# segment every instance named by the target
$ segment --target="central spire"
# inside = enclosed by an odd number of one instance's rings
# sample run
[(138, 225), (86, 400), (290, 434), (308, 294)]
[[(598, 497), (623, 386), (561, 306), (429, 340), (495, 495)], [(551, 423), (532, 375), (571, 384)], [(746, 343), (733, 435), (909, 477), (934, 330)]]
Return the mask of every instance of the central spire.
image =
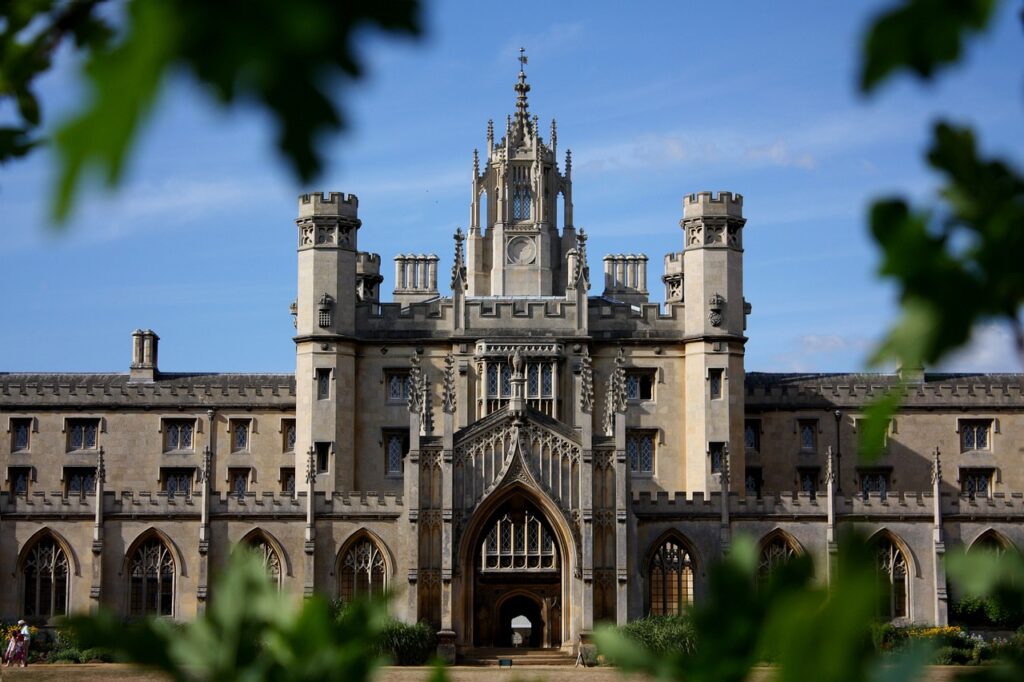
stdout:
[(517, 94), (516, 109), (514, 127), (514, 140), (518, 143), (525, 139), (532, 131), (532, 126), (529, 114), (527, 94), (530, 90), (530, 86), (526, 81), (526, 75), (524, 69), (528, 59), (525, 53), (525, 48), (521, 47), (518, 59), (520, 66), (518, 81), (514, 88)]

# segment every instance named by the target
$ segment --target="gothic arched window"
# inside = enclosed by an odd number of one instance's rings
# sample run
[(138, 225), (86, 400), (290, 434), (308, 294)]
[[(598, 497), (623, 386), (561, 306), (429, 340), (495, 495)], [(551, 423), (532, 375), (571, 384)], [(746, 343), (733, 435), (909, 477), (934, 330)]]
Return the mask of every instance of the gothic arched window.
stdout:
[(514, 188), (512, 198), (513, 220), (529, 220), (531, 211), (531, 194), (529, 189), (525, 186), (520, 185)]
[(651, 615), (677, 615), (693, 602), (693, 563), (689, 554), (681, 543), (673, 539), (669, 539), (659, 546), (650, 560), (648, 575), (649, 579), (649, 599)]
[(762, 545), (759, 559), (758, 574), (759, 579), (767, 578), (777, 567), (783, 565), (796, 556), (797, 550), (783, 535), (775, 535)]
[(133, 616), (153, 615), (162, 616), (170, 616), (173, 612), (175, 563), (170, 550), (159, 538), (153, 537), (140, 544), (129, 559), (130, 590), (129, 599), (129, 613)]
[(247, 543), (251, 551), (255, 553), (257, 557), (261, 559), (268, 576), (275, 586), (280, 586), (283, 573), (282, 569), (281, 558), (275, 548), (266, 538), (261, 535), (254, 535)]
[(881, 615), (886, 616), (890, 619), (908, 618), (909, 612), (909, 576), (908, 563), (905, 555), (892, 538), (884, 537), (875, 543), (876, 550), (878, 575), (883, 584), (885, 595), (881, 607)]
[(362, 539), (353, 544), (344, 554), (340, 563), (340, 596), (343, 601), (348, 602), (355, 598), (379, 594), (384, 591), (386, 582), (386, 565), (383, 553), (370, 539)]
[(22, 565), (24, 604), (23, 613), (27, 616), (47, 618), (67, 614), (69, 579), (69, 563), (67, 555), (58, 543), (50, 535), (36, 542), (27, 554)]

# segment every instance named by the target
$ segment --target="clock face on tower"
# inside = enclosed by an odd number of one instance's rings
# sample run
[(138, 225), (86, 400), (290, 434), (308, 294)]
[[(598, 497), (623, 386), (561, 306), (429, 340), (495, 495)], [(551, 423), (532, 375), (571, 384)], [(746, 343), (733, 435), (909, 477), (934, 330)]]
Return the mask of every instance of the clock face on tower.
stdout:
[(536, 241), (530, 237), (519, 236), (512, 239), (507, 243), (506, 251), (508, 264), (517, 265), (526, 265), (534, 263), (537, 253)]

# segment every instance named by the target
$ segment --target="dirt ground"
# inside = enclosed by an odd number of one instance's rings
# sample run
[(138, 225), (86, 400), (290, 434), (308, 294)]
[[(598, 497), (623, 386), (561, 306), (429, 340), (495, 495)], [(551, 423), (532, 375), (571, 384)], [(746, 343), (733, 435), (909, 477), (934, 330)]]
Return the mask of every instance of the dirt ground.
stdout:
[[(557, 667), (523, 667), (510, 670), (476, 667), (457, 667), (449, 670), (449, 679), (453, 682), (586, 682), (645, 682), (647, 678), (640, 676), (623, 676), (613, 669), (604, 668), (592, 669), (580, 669)], [(56, 664), (30, 666), (24, 669), (10, 668), (0, 668), (0, 680), (15, 680), (19, 682), (63, 681), (86, 682), (102, 682), (108, 680), (131, 682), (165, 682), (170, 679), (160, 674), (137, 669), (131, 666), (116, 664), (93, 664), (63, 665)], [(421, 682), (427, 679), (430, 672), (429, 668), (402, 668), (393, 667), (383, 669), (376, 678), (376, 682)], [(923, 682), (951, 682), (957, 672), (965, 669), (956, 667), (930, 667)], [(767, 682), (772, 679), (772, 669), (762, 668), (754, 671), (750, 682)]]

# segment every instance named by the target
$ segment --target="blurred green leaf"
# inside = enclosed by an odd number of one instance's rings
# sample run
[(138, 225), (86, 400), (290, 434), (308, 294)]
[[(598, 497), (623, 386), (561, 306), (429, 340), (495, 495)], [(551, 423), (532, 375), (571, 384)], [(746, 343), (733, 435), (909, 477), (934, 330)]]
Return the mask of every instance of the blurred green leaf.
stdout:
[(126, 19), (118, 25), (117, 38), (95, 10), (102, 0), (59, 2), (52, 0), (26, 0), (0, 4), (0, 99), (10, 98), (19, 109), (20, 125), (0, 132), (0, 161), (29, 153), (33, 145), (32, 135), (43, 119), (40, 105), (32, 90), (33, 81), (51, 68), (52, 54), (66, 37), (85, 53), (84, 73), (88, 88), (87, 104), (59, 128), (55, 138), (60, 165), (53, 201), (53, 217), (63, 221), (71, 210), (83, 177), (96, 170), (110, 187), (119, 183), (137, 132), (153, 106), (169, 73), (175, 69), (190, 74), (224, 105), (253, 102), (270, 113), (278, 128), (277, 145), (297, 176), (306, 182), (320, 172), (325, 156), (319, 144), (324, 133), (335, 133), (346, 127), (339, 99), (348, 83), (363, 76), (364, 70), (357, 48), (356, 32), (369, 29), (413, 36), (420, 34), (419, 0), (390, 0), (386, 2), (315, 0), (221, 0), (126, 0)]
[(958, 61), (966, 35), (983, 30), (994, 13), (995, 0), (905, 0), (899, 6), (880, 15), (873, 23), (866, 37), (860, 81), (861, 91), (869, 92), (897, 70), (908, 69), (923, 78), (928, 78), (941, 66)]
[(217, 581), (208, 612), (188, 624), (179, 625), (165, 619), (150, 619), (126, 625), (105, 611), (93, 616), (76, 616), (66, 620), (82, 648), (104, 647), (113, 651), (119, 660), (159, 669), (177, 680), (332, 680), (357, 682), (369, 679), (381, 662), (375, 653), (387, 619), (384, 601), (355, 601), (336, 617), (323, 599), (315, 598), (298, 603), (293, 596), (280, 593), (268, 578), (260, 558), (247, 551), (235, 551), (227, 569)]
[(932, 166), (947, 177), (942, 193), (948, 206), (928, 212), (912, 212), (903, 200), (893, 199), (876, 202), (871, 211), (871, 229), (884, 254), (880, 272), (898, 282), (904, 312), (877, 352), (874, 361), (897, 358), (906, 366), (937, 362), (969, 339), (973, 326), (980, 321), (1001, 318), (1014, 326), (1019, 346), (1024, 340), (1017, 315), (1024, 300), (1024, 269), (1019, 267), (1019, 255), (1024, 249), (1024, 180), (1003, 161), (979, 158), (972, 131), (939, 122), (927, 157)]
[(891, 388), (880, 398), (868, 404), (864, 411), (865, 417), (858, 427), (860, 461), (866, 463), (874, 462), (883, 454), (890, 425), (900, 406), (904, 390), (904, 385), (902, 381), (896, 386)]
[(111, 50), (96, 53), (86, 66), (86, 75), (92, 87), (92, 102), (81, 114), (64, 125), (56, 134), (56, 147), (60, 160), (60, 172), (54, 206), (54, 216), (58, 221), (67, 218), (83, 174), (92, 165), (104, 171), (108, 186), (114, 186), (120, 179), (124, 161), (141, 121), (152, 105), (164, 76), (174, 57), (183, 27), (178, 16), (168, 2), (161, 0), (129, 3), (128, 32), (124, 40)]

